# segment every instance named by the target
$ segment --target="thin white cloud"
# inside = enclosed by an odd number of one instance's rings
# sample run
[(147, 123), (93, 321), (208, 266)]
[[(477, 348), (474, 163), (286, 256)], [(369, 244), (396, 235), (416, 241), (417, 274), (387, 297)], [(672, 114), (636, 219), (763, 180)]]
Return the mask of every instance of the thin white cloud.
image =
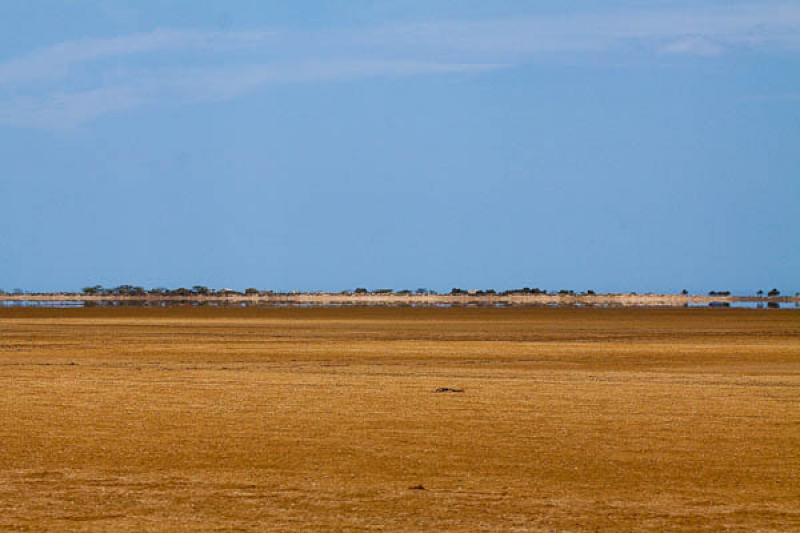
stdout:
[(675, 40), (664, 45), (661, 49), (662, 52), (670, 54), (681, 54), (711, 57), (723, 54), (724, 48), (716, 43), (706, 38), (691, 36)]
[(0, 102), (0, 122), (18, 126), (51, 129), (61, 129), (73, 127), (107, 114), (137, 107), (147, 101), (147, 94), (138, 87), (117, 86), (94, 88), (82, 91), (68, 92), (55, 92), (37, 97), (24, 96)]
[(70, 68), (86, 63), (108, 59), (117, 59), (129, 56), (167, 51), (196, 50), (234, 51), (244, 48), (255, 48), (268, 44), (270, 40), (278, 37), (276, 32), (209, 32), (193, 30), (179, 30), (160, 29), (153, 31), (103, 39), (88, 39), (61, 43), (0, 63), (0, 85), (27, 83), (61, 77), (69, 74)]
[(267, 84), (347, 80), (376, 77), (398, 77), (433, 74), (482, 72), (502, 68), (500, 64), (470, 64), (419, 62), (413, 61), (336, 60), (299, 63), (264, 64), (188, 69), (184, 68), (136, 75), (138, 77), (149, 76), (149, 86), (158, 86), (177, 97), (190, 97), (200, 100), (223, 100), (233, 98)]
[(61, 43), (0, 62), (0, 123), (49, 128), (70, 127), (109, 114), (148, 104), (224, 100), (276, 83), (307, 83), (381, 76), (410, 76), (481, 72), (559, 54), (601, 53), (614, 54), (626, 52), (689, 55), (709, 58), (741, 48), (800, 50), (800, 4), (766, 1), (717, 7), (698, 7), (610, 12), (580, 13), (473, 21), (443, 21), (343, 30), (323, 30), (312, 32), (270, 31), (215, 31), (160, 29), (150, 32), (100, 39), (88, 39)]
[(796, 48), (800, 43), (800, 4), (765, 2), (708, 8), (700, 7), (673, 9), (659, 9), (602, 13), (568, 14), (466, 22), (437, 22), (401, 25), (373, 30), (360, 36), (367, 43), (392, 47), (399, 46), (477, 53), (538, 54), (553, 52), (603, 51), (635, 43), (657, 50), (667, 43), (690, 37), (717, 42), (717, 46), (767, 46)]
[(147, 104), (193, 102), (222, 101), (231, 99), (271, 84), (322, 82), (380, 77), (394, 77), (454, 73), (475, 73), (504, 67), (503, 65), (430, 63), (406, 61), (334, 61), (328, 62), (277, 65), (269, 64), (228, 67), (178, 68), (126, 72), (118, 84), (68, 92), (61, 91), (34, 96), (24, 96), (0, 102), (0, 123), (50, 129), (68, 129), (110, 113), (120, 112)]

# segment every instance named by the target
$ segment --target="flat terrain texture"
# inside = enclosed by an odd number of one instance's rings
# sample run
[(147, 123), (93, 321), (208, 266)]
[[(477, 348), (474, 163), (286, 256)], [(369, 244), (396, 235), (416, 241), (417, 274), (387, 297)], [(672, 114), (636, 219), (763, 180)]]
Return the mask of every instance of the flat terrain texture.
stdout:
[[(380, 308), (183, 308), (0, 309), (0, 530), (393, 530), (398, 531), (697, 530), (800, 531), (800, 312), (789, 310), (706, 309)], [(464, 392), (434, 392), (442, 386)]]

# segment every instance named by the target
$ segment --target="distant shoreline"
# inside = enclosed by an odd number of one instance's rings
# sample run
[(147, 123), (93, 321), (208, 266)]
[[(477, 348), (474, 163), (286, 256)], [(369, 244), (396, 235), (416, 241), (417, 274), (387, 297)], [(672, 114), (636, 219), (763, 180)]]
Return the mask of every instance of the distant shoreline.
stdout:
[(271, 304), (320, 305), (416, 305), (420, 306), (469, 305), (500, 306), (548, 305), (684, 307), (688, 305), (701, 305), (747, 303), (760, 304), (800, 303), (800, 296), (743, 296), (729, 295), (725, 296), (662, 294), (510, 294), (506, 295), (486, 294), (391, 294), (317, 293), (276, 293), (253, 295), (238, 294), (223, 295), (88, 295), (77, 293), (35, 293), (31, 294), (0, 294), (0, 302), (66, 302), (146, 304), (187, 304), (191, 303), (267, 305)]

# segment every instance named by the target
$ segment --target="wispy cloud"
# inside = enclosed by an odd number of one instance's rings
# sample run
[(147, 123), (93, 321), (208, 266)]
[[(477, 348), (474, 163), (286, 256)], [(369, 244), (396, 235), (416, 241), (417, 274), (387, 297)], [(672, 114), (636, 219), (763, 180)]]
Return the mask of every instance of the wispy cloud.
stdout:
[(0, 122), (28, 127), (67, 128), (113, 113), (155, 103), (198, 102), (233, 98), (271, 84), (324, 82), (364, 78), (477, 73), (560, 54), (602, 53), (677, 54), (710, 58), (743, 48), (800, 50), (800, 5), (770, 1), (721, 7), (582, 13), (472, 21), (439, 21), (346, 30), (328, 30), (312, 32), (272, 31), (213, 31), (166, 29), (115, 37), (65, 42), (0, 62)]
[(278, 35), (273, 32), (208, 32), (193, 30), (171, 30), (159, 29), (155, 31), (102, 39), (87, 39), (60, 43), (10, 60), (0, 65), (0, 86), (4, 85), (54, 79), (68, 75), (70, 69), (82, 64), (109, 59), (118, 59), (129, 56), (167, 51), (188, 50), (234, 50), (264, 46)]
[(82, 91), (66, 92), (55, 91), (38, 97), (21, 96), (0, 102), (0, 122), (17, 126), (54, 129), (69, 128), (107, 114), (121, 111), (139, 106), (147, 102), (148, 93), (135, 86), (115, 86), (94, 88)]
[(234, 98), (270, 84), (319, 82), (377, 77), (394, 77), (462, 73), (475, 73), (504, 67), (502, 65), (480, 64), (432, 63), (430, 62), (396, 61), (332, 61), (295, 64), (251, 64), (228, 67), (168, 68), (124, 72), (118, 82), (88, 89), (45, 92), (36, 96), (21, 96), (0, 101), (0, 123), (50, 129), (63, 129), (73, 127), (110, 113), (119, 112), (156, 102), (161, 104), (170, 103), (222, 101)]
[(796, 49), (800, 46), (800, 5), (766, 1), (747, 4), (733, 4), (722, 7), (702, 7), (701, 3), (692, 8), (635, 10), (601, 13), (582, 13), (464, 22), (435, 22), (397, 26), (373, 30), (362, 35), (367, 42), (395, 47), (399, 44), (409, 47), (479, 53), (499, 53), (528, 55), (555, 52), (605, 51), (624, 48), (631, 43), (646, 49), (659, 50), (666, 44), (689, 38), (713, 42), (722, 49), (740, 47), (786, 47)]
[(707, 38), (692, 36), (683, 37), (667, 43), (661, 48), (661, 52), (672, 54), (684, 54), (709, 57), (718, 56), (724, 52), (724, 48), (715, 42)]

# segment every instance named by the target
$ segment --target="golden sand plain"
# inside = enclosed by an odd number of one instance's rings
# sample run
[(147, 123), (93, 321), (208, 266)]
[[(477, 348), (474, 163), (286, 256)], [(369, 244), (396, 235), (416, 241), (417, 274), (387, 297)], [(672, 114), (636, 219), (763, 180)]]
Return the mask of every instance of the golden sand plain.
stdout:
[[(673, 529), (800, 530), (800, 311), (731, 309), (599, 309), (343, 308), (339, 309), (99, 308), (91, 309), (0, 309), (0, 530), (288, 530), (503, 531)], [(437, 387), (464, 388), (462, 393), (435, 393)]]

